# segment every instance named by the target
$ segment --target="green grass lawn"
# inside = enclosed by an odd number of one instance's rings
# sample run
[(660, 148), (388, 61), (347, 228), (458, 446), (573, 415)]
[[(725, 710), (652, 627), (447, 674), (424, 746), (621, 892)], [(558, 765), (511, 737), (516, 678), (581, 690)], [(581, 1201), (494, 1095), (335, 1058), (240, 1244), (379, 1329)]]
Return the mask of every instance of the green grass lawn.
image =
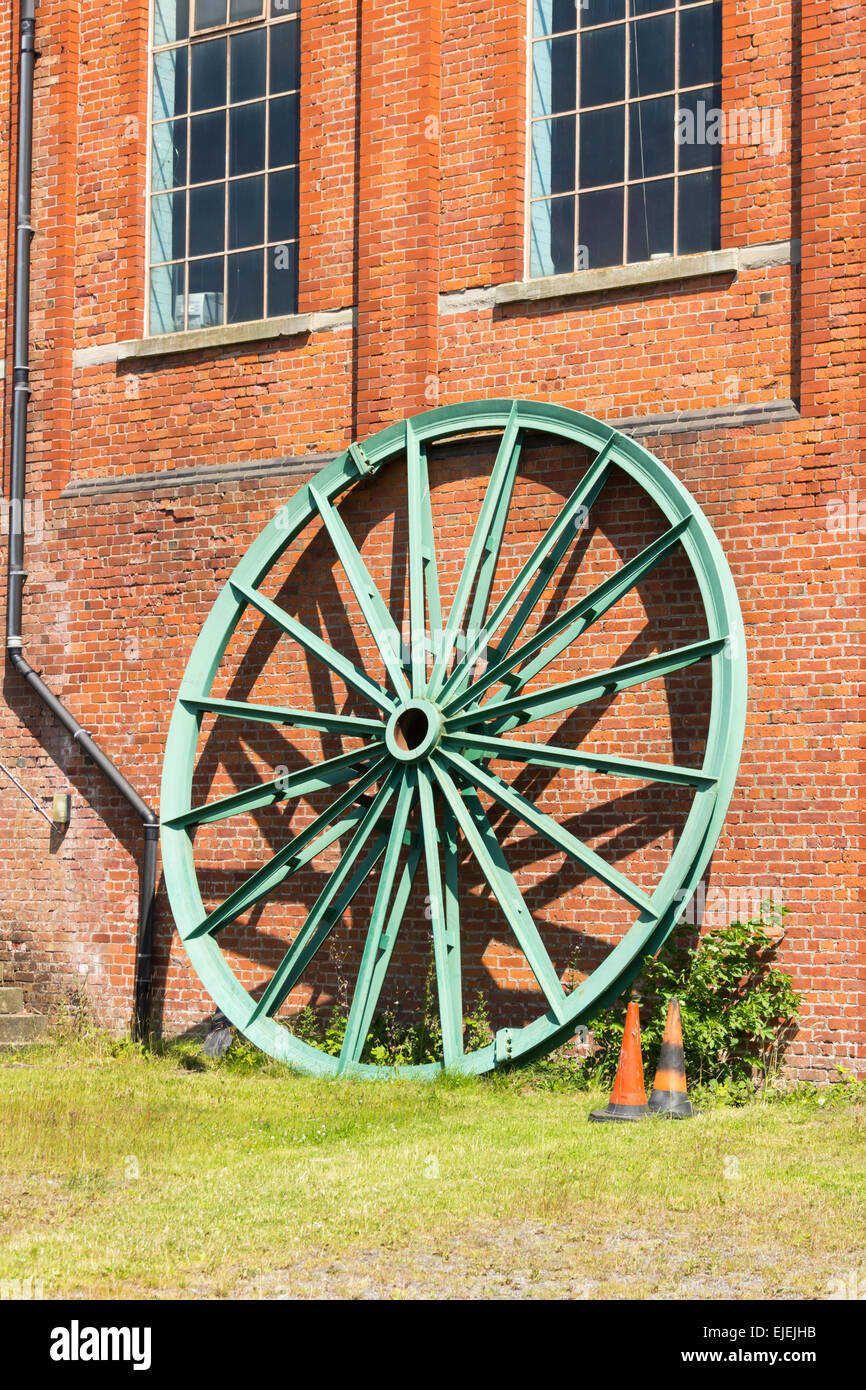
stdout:
[(253, 1070), (237, 1062), (203, 1065), (188, 1048), (156, 1056), (101, 1046), (55, 1044), (32, 1054), (0, 1056), (0, 1278), (41, 1279), (44, 1297), (342, 1297), (823, 1297), (834, 1280), (866, 1279), (866, 1111), (860, 1087), (748, 1105), (711, 1107), (689, 1122), (650, 1121), (629, 1125), (590, 1125), (587, 1112), (607, 1097), (551, 1085), (549, 1073), (430, 1084), (311, 1081), (269, 1064)]

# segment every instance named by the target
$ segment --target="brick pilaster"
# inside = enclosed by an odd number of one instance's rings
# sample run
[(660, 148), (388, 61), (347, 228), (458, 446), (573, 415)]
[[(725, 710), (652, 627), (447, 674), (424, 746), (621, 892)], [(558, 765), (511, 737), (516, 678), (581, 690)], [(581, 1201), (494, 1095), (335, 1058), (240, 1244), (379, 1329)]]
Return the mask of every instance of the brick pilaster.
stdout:
[(393, 0), (372, 0), (362, 8), (360, 59), (360, 138), (357, 213), (357, 236), (354, 435), (362, 437), (405, 415), (437, 403), (437, 310), (438, 280), (441, 3), (437, 0), (422, 0), (411, 7)]
[(31, 357), (33, 394), (30, 409), (29, 473), (31, 494), (45, 496), (61, 488), (68, 479), (71, 463), (74, 324), (76, 305), (76, 253), (79, 45), (80, 6), (77, 0), (63, 6), (37, 7), (36, 47), (40, 55), (35, 68), (32, 215), (35, 231), (32, 252), (31, 299)]
[(863, 205), (864, 151), (865, 145), (861, 79), (863, 45), (861, 16), (855, 6), (844, 11), (828, 0), (803, 7), (801, 22), (802, 157), (801, 206), (802, 265), (801, 270), (801, 405), (804, 416), (836, 415), (854, 410), (862, 417), (864, 211)]

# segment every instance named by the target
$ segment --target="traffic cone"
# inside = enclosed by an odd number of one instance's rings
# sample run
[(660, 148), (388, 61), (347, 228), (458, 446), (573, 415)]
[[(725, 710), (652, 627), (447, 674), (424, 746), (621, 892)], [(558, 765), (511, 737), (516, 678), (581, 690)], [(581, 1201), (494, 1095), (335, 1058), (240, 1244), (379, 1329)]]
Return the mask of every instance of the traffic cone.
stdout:
[(644, 1083), (640, 1038), (639, 1007), (637, 1002), (630, 1002), (628, 1006), (619, 1063), (610, 1101), (605, 1110), (590, 1112), (590, 1121), (624, 1121), (639, 1120), (647, 1116), (648, 1108)]
[(687, 1095), (686, 1074), (680, 1015), (679, 1002), (675, 997), (668, 1001), (667, 1019), (659, 1059), (649, 1103), (649, 1109), (652, 1113), (674, 1118), (691, 1117), (694, 1113), (692, 1104)]

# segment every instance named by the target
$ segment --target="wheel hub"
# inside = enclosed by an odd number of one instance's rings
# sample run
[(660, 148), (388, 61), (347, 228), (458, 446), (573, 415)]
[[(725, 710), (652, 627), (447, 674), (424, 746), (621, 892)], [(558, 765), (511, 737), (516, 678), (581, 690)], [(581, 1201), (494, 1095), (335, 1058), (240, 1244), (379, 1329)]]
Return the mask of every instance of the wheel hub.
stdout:
[(387, 725), (385, 738), (388, 751), (399, 761), (411, 763), (418, 762), (429, 756), (440, 740), (444, 721), (438, 706), (425, 699), (414, 699), (405, 703), (392, 714)]

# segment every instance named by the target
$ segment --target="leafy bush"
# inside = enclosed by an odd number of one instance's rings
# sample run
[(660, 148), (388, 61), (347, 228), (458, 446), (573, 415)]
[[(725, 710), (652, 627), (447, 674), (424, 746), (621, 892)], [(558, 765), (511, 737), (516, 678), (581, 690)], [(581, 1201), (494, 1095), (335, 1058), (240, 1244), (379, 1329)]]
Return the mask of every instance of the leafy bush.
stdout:
[[(707, 932), (696, 944), (689, 945), (689, 927), (680, 926), (661, 960), (648, 957), (636, 989), (640, 997), (643, 1054), (648, 1081), (654, 1074), (664, 1030), (667, 998), (679, 998), (687, 1073), (690, 1084), (709, 1088), (718, 1098), (741, 1102), (753, 1089), (756, 1080), (764, 1079), (776, 1069), (782, 1048), (797, 1019), (800, 1001), (789, 976), (772, 964), (782, 933), (778, 931), (780, 913), (768, 910), (755, 919)], [(584, 1068), (588, 1080), (613, 1081), (621, 1045), (627, 1001), (626, 996), (596, 1018), (593, 1024), (595, 1050)], [(768, 926), (778, 929), (771, 936)]]

